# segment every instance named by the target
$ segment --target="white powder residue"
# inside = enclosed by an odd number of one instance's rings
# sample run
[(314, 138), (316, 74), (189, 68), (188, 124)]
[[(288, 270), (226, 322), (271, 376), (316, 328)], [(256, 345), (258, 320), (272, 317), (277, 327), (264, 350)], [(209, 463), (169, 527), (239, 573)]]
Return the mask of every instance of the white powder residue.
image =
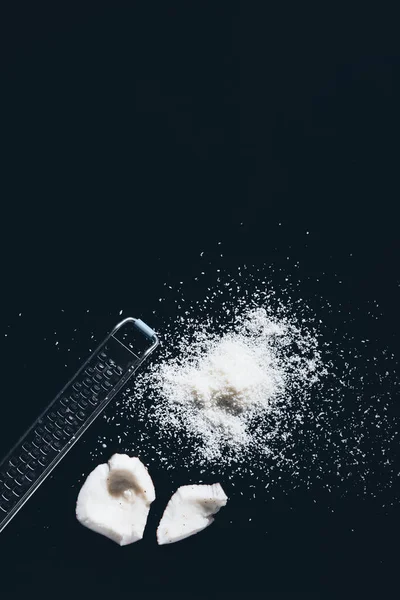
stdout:
[(304, 395), (318, 379), (323, 370), (316, 338), (304, 335), (298, 327), (287, 320), (273, 321), (264, 307), (246, 311), (235, 319), (232, 329), (220, 335), (209, 333), (199, 324), (199, 331), (190, 342), (184, 336), (178, 343), (186, 348), (186, 352), (163, 363), (152, 372), (152, 386), (159, 392), (159, 400), (150, 410), (161, 431), (167, 435), (184, 430), (187, 436), (197, 440), (197, 454), (201, 462), (220, 460), (228, 461), (256, 445), (260, 445), (262, 432), (258, 429), (251, 430), (255, 420), (266, 417), (277, 421), (289, 407), (293, 390), (302, 386)]
[(98, 437), (98, 453), (104, 441), (116, 451), (139, 454), (163, 478), (176, 485), (212, 481), (221, 476), (248, 501), (275, 501), (289, 495), (302, 501), (323, 502), (334, 511), (339, 500), (348, 496), (375, 499), (386, 507), (394, 504), (400, 478), (396, 460), (400, 432), (391, 411), (395, 409), (399, 390), (396, 358), (373, 333), (375, 321), (380, 318), (379, 308), (367, 302), (362, 310), (357, 306), (343, 304), (336, 298), (325, 299), (309, 291), (306, 280), (296, 279), (280, 269), (241, 266), (231, 275), (221, 268), (207, 269), (202, 277), (194, 276), (185, 286), (166, 282), (151, 324), (160, 333), (161, 345), (147, 363), (135, 376), (129, 389), (125, 389), (105, 411), (103, 436)]

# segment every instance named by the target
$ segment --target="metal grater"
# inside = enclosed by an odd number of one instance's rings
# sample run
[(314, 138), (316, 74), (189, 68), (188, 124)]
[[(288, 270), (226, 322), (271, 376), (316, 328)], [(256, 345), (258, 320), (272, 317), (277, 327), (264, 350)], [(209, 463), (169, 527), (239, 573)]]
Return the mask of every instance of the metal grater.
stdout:
[(120, 322), (103, 341), (0, 463), (0, 533), (34, 492), (117, 393), (127, 382), (136, 370), (157, 346), (159, 341), (154, 331), (141, 320), (129, 317)]

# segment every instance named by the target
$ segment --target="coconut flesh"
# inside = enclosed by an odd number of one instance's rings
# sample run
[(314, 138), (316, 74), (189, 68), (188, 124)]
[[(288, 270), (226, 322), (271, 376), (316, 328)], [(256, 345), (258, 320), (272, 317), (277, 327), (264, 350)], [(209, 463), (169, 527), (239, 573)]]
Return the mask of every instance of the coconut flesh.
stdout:
[(142, 539), (151, 503), (155, 500), (155, 491), (153, 483), (147, 469), (138, 458), (120, 454), (114, 454), (107, 463), (98, 465), (88, 476), (79, 493), (76, 506), (76, 515), (79, 522), (86, 527), (109, 538), (122, 546), (127, 545)]
[(172, 543), (182, 540), (203, 530), (214, 522), (213, 515), (217, 513), (221, 507), (225, 506), (228, 499), (220, 484), (215, 484), (211, 485), (191, 485), (181, 486), (172, 496), (165, 510), (157, 531), (157, 540), (160, 545)]

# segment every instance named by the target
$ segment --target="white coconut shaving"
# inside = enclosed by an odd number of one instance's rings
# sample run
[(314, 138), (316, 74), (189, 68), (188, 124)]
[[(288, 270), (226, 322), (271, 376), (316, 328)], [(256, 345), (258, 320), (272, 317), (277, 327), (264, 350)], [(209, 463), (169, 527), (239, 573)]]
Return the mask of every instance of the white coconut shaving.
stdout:
[[(247, 311), (236, 319), (231, 330), (220, 336), (214, 335), (204, 336), (204, 329), (191, 343), (189, 351), (163, 363), (152, 372), (152, 385), (159, 392), (159, 401), (152, 409), (153, 418), (164, 433), (185, 430), (186, 434), (199, 441), (199, 459), (203, 462), (220, 459), (227, 454), (237, 455), (260, 441), (251, 427), (255, 419), (268, 416), (278, 418), (284, 402), (286, 411), (291, 399), (292, 388), (301, 385), (304, 393), (319, 378), (322, 368), (316, 338), (305, 337), (298, 328), (288, 320), (274, 321), (263, 307)], [(292, 351), (294, 342), (298, 351)]]
[(358, 496), (378, 499), (387, 506), (393, 502), (399, 479), (395, 458), (400, 433), (390, 411), (398, 394), (397, 362), (394, 354), (383, 347), (379, 339), (368, 334), (379, 315), (379, 306), (366, 302), (365, 310), (313, 295), (303, 296), (307, 283), (263, 266), (239, 269), (232, 275), (204, 268), (204, 274), (177, 286), (167, 284), (151, 323), (160, 333), (161, 346), (128, 387), (104, 414), (104, 431), (91, 455), (97, 456), (105, 439), (119, 451), (141, 453), (152, 467), (167, 475), (174, 485), (214, 481), (222, 475), (248, 501), (262, 497), (267, 488), (269, 500), (288, 495), (312, 502), (323, 501), (334, 510), (339, 497)]
[[(162, 359), (137, 377), (133, 388), (117, 406), (120, 417), (115, 425), (122, 423), (120, 441), (129, 443), (129, 413), (134, 414), (136, 439), (145, 449), (151, 444), (158, 455), (157, 460), (168, 469), (174, 468), (174, 464), (209, 468), (218, 465), (219, 474), (234, 463), (243, 463), (247, 460), (254, 464), (264, 457), (279, 456), (282, 443), (286, 445), (296, 426), (300, 424), (312, 390), (327, 371), (327, 366), (323, 361), (317, 333), (311, 320), (301, 319), (302, 307), (297, 314), (290, 313), (287, 307), (274, 301), (273, 294), (259, 294), (255, 298), (223, 301), (219, 311), (214, 307), (188, 307), (184, 315), (163, 329)], [(212, 319), (207, 313), (212, 308)]]

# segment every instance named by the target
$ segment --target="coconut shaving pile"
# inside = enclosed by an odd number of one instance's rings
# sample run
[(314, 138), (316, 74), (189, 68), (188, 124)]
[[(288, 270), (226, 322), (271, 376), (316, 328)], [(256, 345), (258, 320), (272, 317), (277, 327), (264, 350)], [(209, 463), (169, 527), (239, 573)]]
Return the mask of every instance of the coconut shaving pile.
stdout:
[(384, 488), (393, 496), (400, 480), (395, 460), (399, 431), (389, 412), (398, 391), (397, 365), (394, 355), (384, 348), (379, 348), (379, 340), (360, 336), (360, 321), (364, 319), (361, 331), (367, 331), (368, 322), (379, 318), (379, 308), (373, 305), (362, 315), (343, 311), (338, 300), (334, 306), (321, 298), (314, 299), (312, 310), (301, 295), (301, 282), (284, 277), (276, 284), (277, 274), (272, 271), (267, 279), (264, 269), (240, 270), (235, 274), (206, 273), (194, 278), (199, 287), (167, 286), (151, 324), (160, 332), (161, 344), (152, 358), (105, 413), (104, 430), (92, 455), (95, 460), (107, 449), (139, 455), (161, 473), (168, 473), (176, 485), (223, 475), (234, 485), (240, 481), (241, 492), (252, 495), (255, 488), (269, 488), (270, 496), (305, 492), (308, 498), (323, 497), (325, 502), (349, 495), (378, 498)]
[[(316, 338), (301, 332), (300, 328), (288, 320), (274, 320), (264, 308), (251, 309), (236, 317), (231, 327), (221, 335), (211, 334), (204, 325), (194, 332), (190, 342), (185, 334), (178, 344), (178, 356), (160, 364), (151, 373), (152, 387), (158, 394), (158, 400), (151, 408), (152, 419), (156, 421), (163, 436), (179, 435), (183, 432), (195, 443), (197, 458), (202, 464), (218, 461), (227, 462), (256, 448), (263, 454), (270, 453), (262, 427), (253, 428), (255, 421), (268, 419), (276, 427), (284, 411), (288, 412), (293, 394), (298, 390), (304, 399), (324, 371)], [(285, 434), (284, 427), (279, 433)]]

